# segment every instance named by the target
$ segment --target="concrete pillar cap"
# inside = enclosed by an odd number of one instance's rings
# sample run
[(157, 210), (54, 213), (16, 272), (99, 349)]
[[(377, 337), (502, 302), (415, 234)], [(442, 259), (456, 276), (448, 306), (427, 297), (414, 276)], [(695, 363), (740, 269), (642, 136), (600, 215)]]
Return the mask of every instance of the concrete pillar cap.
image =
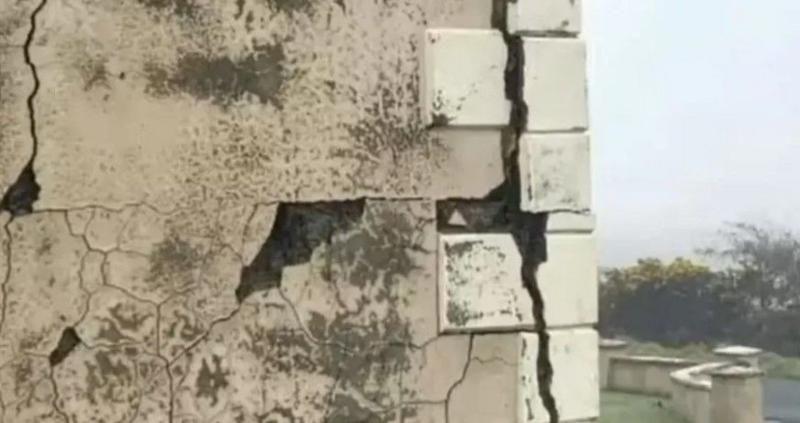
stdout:
[(601, 339), (599, 345), (600, 349), (620, 349), (626, 347), (628, 344), (628, 342), (622, 340), (612, 339)]
[(719, 347), (714, 350), (714, 354), (724, 356), (752, 356), (759, 355), (764, 351), (758, 348), (743, 346), (722, 346), (724, 347)]
[(765, 374), (762, 370), (750, 367), (734, 366), (730, 366), (710, 371), (709, 374), (714, 378), (748, 378), (761, 377)]

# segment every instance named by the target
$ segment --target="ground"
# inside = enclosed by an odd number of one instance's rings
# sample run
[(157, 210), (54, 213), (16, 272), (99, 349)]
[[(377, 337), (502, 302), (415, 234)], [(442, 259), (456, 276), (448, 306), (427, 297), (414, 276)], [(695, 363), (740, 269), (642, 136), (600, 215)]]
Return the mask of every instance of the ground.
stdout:
[(684, 423), (686, 422), (668, 408), (667, 400), (653, 397), (620, 393), (604, 391), (601, 394), (601, 414), (600, 423), (638, 423), (642, 422), (653, 423)]

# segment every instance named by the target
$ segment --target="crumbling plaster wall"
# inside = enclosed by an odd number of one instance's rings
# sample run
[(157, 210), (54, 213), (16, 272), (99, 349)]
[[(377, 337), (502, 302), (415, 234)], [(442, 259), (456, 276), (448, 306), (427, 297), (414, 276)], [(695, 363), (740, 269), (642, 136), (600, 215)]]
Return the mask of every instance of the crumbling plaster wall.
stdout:
[(0, 8), (0, 346), (0, 422), (410, 422), (429, 423), (589, 421), (597, 416), (596, 286), (589, 194), (584, 47), (581, 41), (579, 0), (234, 0), (6, 0)]

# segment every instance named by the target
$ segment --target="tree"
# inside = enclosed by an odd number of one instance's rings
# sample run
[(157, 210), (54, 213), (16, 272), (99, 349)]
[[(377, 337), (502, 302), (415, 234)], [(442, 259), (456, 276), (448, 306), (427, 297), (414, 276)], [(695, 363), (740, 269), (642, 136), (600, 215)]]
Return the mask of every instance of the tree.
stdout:
[(666, 263), (656, 259), (641, 259), (633, 266), (603, 271), (600, 291), (600, 331), (607, 336), (627, 335), (642, 340), (674, 345), (696, 342), (711, 343), (729, 342), (749, 344), (787, 355), (800, 355), (800, 250), (800, 239), (790, 231), (743, 223), (728, 224), (720, 231), (719, 246), (701, 251), (709, 257), (720, 260), (722, 270), (716, 271), (690, 260), (679, 259)]
[(730, 285), (730, 289), (741, 292), (748, 296), (754, 307), (761, 311), (774, 310), (784, 310), (800, 304), (800, 241), (791, 231), (779, 229), (771, 229), (747, 223), (733, 223), (728, 225), (719, 233), (724, 245), (720, 248), (710, 248), (702, 250), (704, 254), (724, 260), (728, 264), (723, 281)]
[(601, 306), (600, 329), (607, 334), (623, 333), (641, 339), (672, 343), (695, 342), (711, 335), (719, 335), (713, 332), (720, 326), (715, 323), (718, 297), (714, 291), (716, 274), (706, 266), (681, 258), (666, 264), (656, 258), (640, 259), (635, 266), (613, 269), (604, 272), (601, 287)]

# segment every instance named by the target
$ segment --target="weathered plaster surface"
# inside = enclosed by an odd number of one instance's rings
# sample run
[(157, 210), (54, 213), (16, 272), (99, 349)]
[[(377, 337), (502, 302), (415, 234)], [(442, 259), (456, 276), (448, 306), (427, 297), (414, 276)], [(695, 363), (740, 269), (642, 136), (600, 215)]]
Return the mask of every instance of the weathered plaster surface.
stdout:
[[(288, 204), (307, 226), (295, 225), (283, 240), (274, 241), (284, 205), (262, 205), (238, 209), (161, 213), (147, 206), (133, 206), (117, 211), (95, 208), (64, 212), (39, 212), (8, 222), (2, 234), (5, 313), (1, 328), (5, 421), (34, 421), (30, 413), (49, 414), (59, 421), (133, 421), (271, 421), (280, 417), (300, 421), (396, 421), (402, 413), (407, 421), (442, 421), (450, 389), (460, 380), (469, 354), (469, 336), (437, 338), (435, 269), (436, 211), (431, 201), (357, 201), (346, 217), (332, 216), (330, 203)], [(245, 296), (237, 295), (248, 270), (260, 265), (260, 257), (270, 257), (272, 269), (283, 266), (278, 279), (250, 290)], [(16, 396), (36, 391), (40, 402), (14, 405)], [(251, 246), (254, 232), (260, 232), (262, 245)], [(43, 376), (30, 377), (39, 365)]]
[[(432, 178), (461, 147), (457, 141), (426, 131), (419, 112), (420, 35), (429, 21), (488, 27), (490, 10), (474, 9), (463, 0), (378, 2), (250, 0), (229, 3), (206, 0), (108, 2), (85, 0), (49, 1), (41, 11), (30, 52), (41, 79), (41, 90), (35, 100), (40, 147), (34, 168), (44, 190), (37, 206), (46, 210), (100, 205), (114, 209), (130, 204), (147, 203), (161, 209), (196, 205), (206, 198), (234, 203), (266, 201), (319, 200), (367, 196), (412, 197), (455, 195), (482, 196), (485, 192), (443, 192), (440, 178)], [(1, 73), (10, 93), (3, 95), (2, 108), (20, 112), (1, 133), (12, 141), (4, 144), (9, 151), (24, 150), (28, 143), (23, 102), (29, 91), (30, 77), (18, 49), (2, 48), (2, 54), (15, 57)], [(8, 40), (21, 44), (27, 29), (30, 0), (2, 14), (19, 27)], [(3, 181), (13, 179), (23, 161), (17, 160)]]
[[(407, 0), (366, 1), (274, 0), (7, 0), (0, 13), (0, 423), (37, 422), (371, 422), (464, 423), (470, 407), (488, 411), (493, 405), (467, 387), (491, 385), (496, 357), (475, 351), (482, 336), (470, 333), (441, 336), (438, 323), (437, 234), (442, 231), (504, 232), (517, 255), (515, 290), (528, 300), (528, 323), (539, 341), (525, 374), (536, 378), (537, 388), (527, 393), (543, 402), (536, 418), (552, 420), (557, 415), (550, 389), (549, 337), (535, 271), (544, 258), (544, 215), (523, 214), (514, 196), (519, 184), (516, 141), (509, 143), (508, 126), (519, 136), (525, 127), (522, 42), (494, 28), (498, 2)], [(426, 28), (459, 28), (490, 37), (490, 59), (482, 63), (491, 80), (485, 95), (466, 99), (474, 106), (462, 127), (443, 127), (426, 115), (424, 49)], [(522, 389), (516, 374), (493, 394), (511, 398)], [(441, 217), (444, 199), (466, 200), (447, 220)], [(500, 204), (499, 221), (468, 204)], [(487, 106), (491, 121), (481, 121), (481, 106)], [(521, 360), (515, 348), (508, 363)], [(476, 95), (470, 87), (461, 96)]]
[(31, 138), (27, 104), (27, 100), (33, 89), (34, 81), (22, 50), (29, 31), (29, 17), (37, 4), (31, 1), (11, 1), (4, 3), (0, 11), (0, 84), (0, 192), (5, 193), (18, 177), (32, 155), (33, 142)]

